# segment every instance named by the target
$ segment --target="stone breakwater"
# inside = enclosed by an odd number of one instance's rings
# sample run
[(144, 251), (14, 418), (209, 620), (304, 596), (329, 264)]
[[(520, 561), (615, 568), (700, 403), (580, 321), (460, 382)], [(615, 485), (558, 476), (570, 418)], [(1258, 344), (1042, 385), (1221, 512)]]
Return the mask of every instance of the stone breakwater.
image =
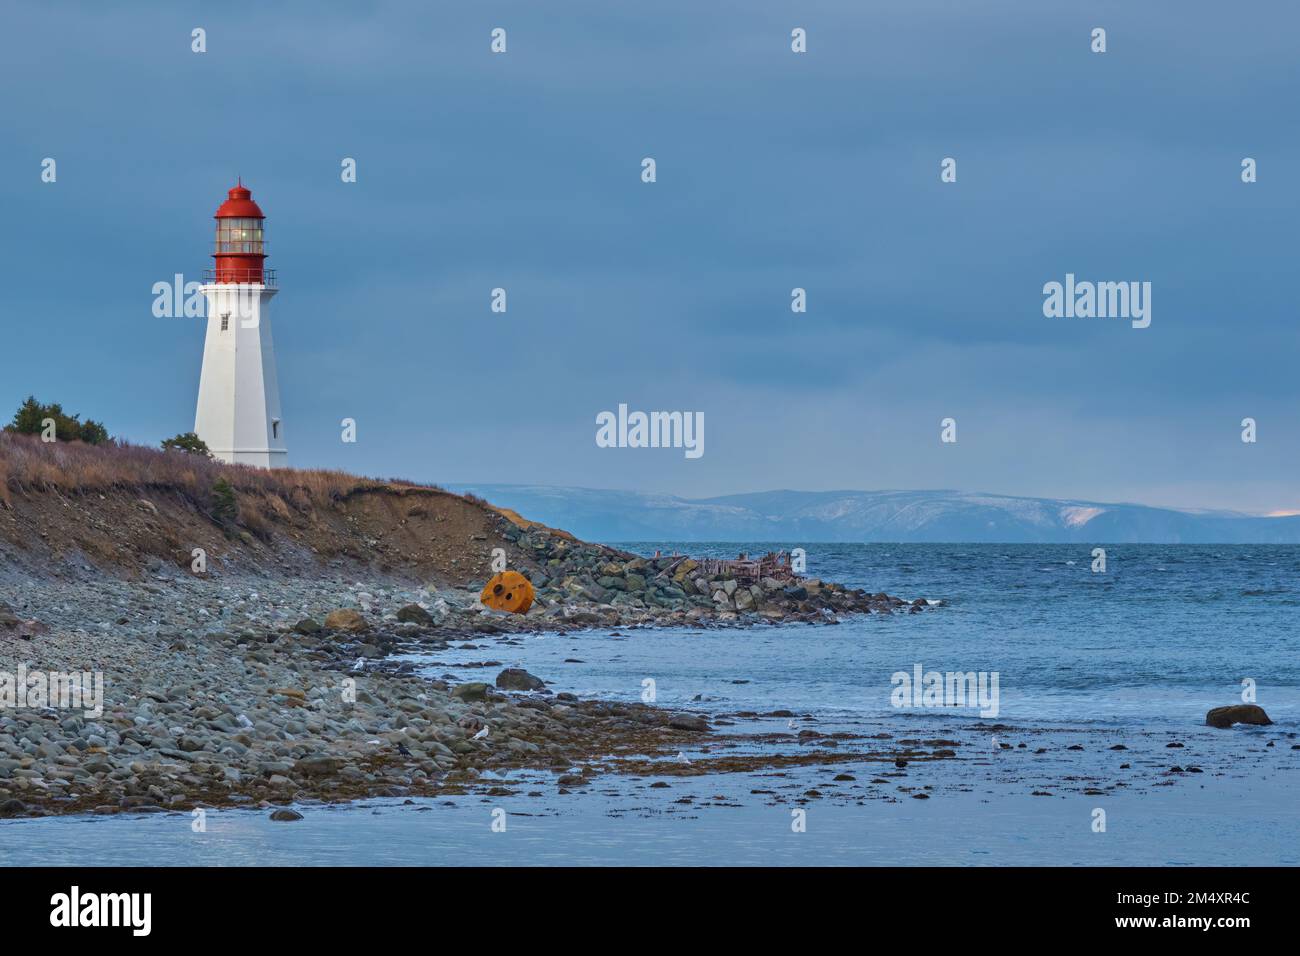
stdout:
[(702, 717), (646, 705), (591, 701), (550, 692), (536, 675), (504, 668), (493, 683), (449, 684), (417, 677), (387, 659), (397, 651), (476, 647), (475, 640), (512, 641), (518, 633), (606, 626), (635, 627), (680, 624), (732, 626), (789, 620), (835, 621), (840, 613), (920, 610), (900, 600), (814, 581), (745, 583), (704, 577), (683, 561), (669, 574), (659, 562), (591, 546), (575, 546), (548, 535), (543, 547), (521, 536), (538, 558), (539, 601), (527, 616), (506, 615), (481, 606), (475, 581), (467, 588), (418, 587), (400, 583), (196, 576), (157, 565), (145, 581), (16, 579), (0, 580), (0, 672), (95, 672), (103, 674), (103, 713), (93, 716), (75, 708), (0, 708), (0, 817), (82, 812), (161, 811), (210, 806), (279, 806), (313, 800), (342, 801), (369, 796), (421, 796), (482, 790), (482, 774), (519, 768), (554, 771), (560, 788), (583, 784), (603, 760), (663, 758), (704, 739), (711, 729)]
[(629, 626), (641, 623), (673, 624), (744, 623), (829, 620), (842, 613), (871, 613), (918, 612), (929, 606), (923, 598), (907, 602), (899, 598), (814, 579), (741, 581), (731, 577), (707, 575), (699, 561), (678, 557), (643, 558), (608, 548), (584, 544), (548, 531), (507, 529), (505, 535), (535, 569), (525, 571), (538, 591), (537, 613), (558, 621)]

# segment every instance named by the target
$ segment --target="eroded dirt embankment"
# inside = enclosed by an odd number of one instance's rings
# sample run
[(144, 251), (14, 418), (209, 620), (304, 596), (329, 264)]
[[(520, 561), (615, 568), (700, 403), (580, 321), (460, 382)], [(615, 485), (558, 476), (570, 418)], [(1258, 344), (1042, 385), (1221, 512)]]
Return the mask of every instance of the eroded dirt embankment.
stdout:
[(267, 470), (225, 466), (185, 453), (125, 447), (46, 446), (30, 437), (0, 434), (0, 582), (32, 578), (133, 580), (174, 571), (193, 572), (212, 581), (277, 577), (304, 581), (345, 576), (384, 583), (463, 587), (481, 585), (501, 563), (528, 576), (538, 593), (530, 619), (544, 613), (580, 624), (747, 623), (834, 619), (840, 613), (920, 611), (927, 605), (811, 579), (792, 580), (789, 576), (738, 578), (728, 569), (678, 556), (642, 558), (605, 546), (589, 544), (473, 498), (411, 483), (368, 479), (336, 472)]
[(162, 565), (190, 569), (196, 549), (202, 549), (213, 574), (270, 571), (305, 578), (321, 570), (370, 572), (445, 585), (488, 577), (494, 548), (504, 548), (511, 566), (533, 570), (533, 557), (515, 545), (519, 529), (501, 514), (480, 503), (436, 489), (383, 485), (357, 489), (321, 504), (305, 496), (235, 492), (237, 515), (224, 522), (210, 512), (210, 505), (181, 490), (128, 488), (99, 492), (65, 492), (55, 489), (10, 494), (10, 506), (0, 506), (0, 563), (10, 572), (69, 574), (92, 573), (131, 578), (155, 571)]

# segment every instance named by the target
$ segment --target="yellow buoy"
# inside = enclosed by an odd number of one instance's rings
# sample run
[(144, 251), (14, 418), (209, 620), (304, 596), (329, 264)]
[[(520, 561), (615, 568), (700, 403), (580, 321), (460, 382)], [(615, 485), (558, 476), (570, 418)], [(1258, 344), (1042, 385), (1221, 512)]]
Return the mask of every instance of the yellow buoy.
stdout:
[(480, 595), (480, 600), (485, 606), (498, 610), (521, 614), (525, 614), (532, 605), (535, 594), (534, 587), (526, 577), (517, 571), (505, 571), (496, 574), (487, 582)]

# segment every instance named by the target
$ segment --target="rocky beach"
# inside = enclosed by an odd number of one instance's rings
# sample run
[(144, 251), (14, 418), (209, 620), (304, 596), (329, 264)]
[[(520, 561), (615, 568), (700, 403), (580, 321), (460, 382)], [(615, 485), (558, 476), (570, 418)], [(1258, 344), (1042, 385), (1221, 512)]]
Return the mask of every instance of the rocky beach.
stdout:
[[(20, 487), (0, 507), (0, 673), (102, 675), (102, 713), (58, 706), (0, 707), (0, 816), (164, 810), (197, 806), (262, 806), (374, 796), (426, 796), (462, 790), (484, 772), (523, 767), (556, 770), (560, 780), (581, 781), (585, 766), (614, 755), (654, 759), (696, 742), (711, 729), (704, 717), (679, 710), (551, 693), (540, 677), (490, 661), (523, 635), (590, 628), (765, 627), (795, 622), (833, 624), (850, 615), (915, 613), (928, 605), (812, 579), (743, 581), (679, 555), (648, 558), (579, 540), (476, 500), (421, 487), (371, 483), (316, 499), (288, 474), (289, 487), (236, 489), (232, 510), (218, 496), (189, 494), (183, 487), (97, 491)], [(527, 615), (484, 608), (478, 593), (495, 559), (527, 573), (537, 597)], [(400, 657), (453, 649), (484, 649), (483, 680), (452, 682), (418, 676)], [(231, 469), (232, 478), (259, 481), (245, 469)]]
[[(607, 703), (548, 693), (540, 679), (522, 670), (486, 664), (489, 680), (455, 684), (418, 677), (385, 661), (394, 653), (477, 647), (541, 629), (574, 629), (596, 622), (638, 628), (691, 614), (677, 607), (641, 607), (635, 592), (625, 605), (559, 601), (524, 617), (483, 609), (474, 590), (401, 589), (330, 582), (220, 584), (156, 574), (154, 581), (8, 588), (0, 608), (0, 671), (104, 674), (103, 714), (95, 717), (62, 708), (0, 710), (0, 815), (116, 811), (434, 793), (461, 788), (483, 770), (538, 766), (562, 771), (612, 754), (675, 752), (709, 729), (700, 717), (649, 706)], [(710, 613), (737, 626), (736, 612)]]
[[(512, 860), (504, 846), (481, 843), (489, 810), (538, 835), (537, 861), (633, 859), (709, 862), (710, 846), (734, 859), (786, 851), (774, 842), (800, 810), (838, 829), (798, 845), (805, 861), (889, 858), (869, 834), (882, 825), (916, 837), (937, 826), (959, 836), (1001, 810), (1000, 859), (1107, 861), (1115, 851), (1077, 836), (1101, 808), (1143, 839), (1123, 843), (1126, 860), (1156, 863), (1187, 845), (1186, 833), (1167, 831), (1168, 808), (1203, 807), (1195, 846), (1212, 860), (1238, 853), (1240, 838), (1260, 859), (1284, 858), (1289, 819), (1272, 797), (1300, 768), (1291, 665), (1270, 640), (1290, 618), (1292, 551), (1233, 551), (1222, 597), (1205, 602), (1201, 569), (1223, 555), (1195, 549), (1119, 551), (1122, 575), (1095, 576), (1074, 547), (816, 545), (811, 558), (821, 575), (734, 574), (737, 548), (590, 544), (478, 499), (425, 486), (329, 473), (249, 471), (135, 449), (37, 448), (0, 437), (0, 675), (97, 675), (103, 698), (62, 707), (48, 696), (0, 706), (0, 813), (4, 827), (39, 827), (43, 847), (75, 843), (46, 821), (89, 819), (106, 826), (105, 861), (122, 838), (176, 862), (198, 851), (175, 842), (197, 810), (244, 831), (237, 818), (306, 836), (277, 850), (257, 840), (230, 849), (232, 860), (331, 858), (325, 810), (364, 807), (387, 844), (364, 850), (374, 862), (423, 862), (428, 856), (402, 835), (435, 833), (478, 859)], [(923, 665), (1002, 673), (1002, 714), (891, 704), (891, 674)], [(479, 590), (502, 565), (529, 577), (536, 599), (523, 615), (485, 608)], [(1215, 808), (1230, 800), (1259, 800), (1260, 817), (1227, 837)], [(1239, 698), (1241, 674), (1280, 675), (1260, 682), (1268, 714)], [(1237, 633), (1231, 666), (1219, 665), (1224, 631)], [(1021, 819), (1034, 819), (1040, 839), (1027, 846), (1017, 834)], [(964, 862), (982, 862), (978, 839), (961, 850)], [(1155, 625), (1148, 638), (1133, 634), (1144, 614)]]
[[(684, 704), (658, 706), (549, 689), (578, 658), (537, 658), (535, 641), (589, 648), (609, 640), (656, 642), (655, 626), (675, 636), (754, 627), (800, 637), (810, 628), (913, 606), (832, 587), (797, 585), (809, 594), (827, 593), (826, 605), (780, 591), (763, 614), (647, 603), (644, 591), (602, 587), (628, 599), (617, 604), (590, 601), (547, 587), (528, 616), (484, 609), (475, 589), (352, 582), (201, 579), (180, 570), (158, 568), (145, 580), (5, 584), (0, 605), (0, 671), (103, 673), (104, 696), (100, 715), (62, 708), (0, 710), (0, 815), (9, 818), (75, 813), (107, 814), (247, 807), (293, 821), (305, 807), (371, 798), (554, 796), (612, 786), (676, 788), (699, 777), (750, 775), (748, 796), (714, 800), (679, 793), (673, 811), (743, 800), (792, 805), (921, 799), (1011, 784), (1031, 796), (1099, 796), (1166, 787), (1199, 774), (1239, 775), (1253, 765), (1294, 764), (1295, 734), (1272, 728), (1245, 751), (1217, 746), (1222, 731), (1190, 726), (1187, 734), (1121, 732), (941, 718), (899, 728), (893, 721), (844, 724), (806, 708), (761, 710)], [(656, 561), (626, 556), (623, 573), (654, 583)], [(801, 620), (774, 627), (772, 609), (792, 606)], [(599, 548), (601, 577), (613, 577), (617, 559)], [(835, 600), (868, 602), (862, 610), (833, 609)], [(1097, 773), (1098, 752), (1115, 766)]]

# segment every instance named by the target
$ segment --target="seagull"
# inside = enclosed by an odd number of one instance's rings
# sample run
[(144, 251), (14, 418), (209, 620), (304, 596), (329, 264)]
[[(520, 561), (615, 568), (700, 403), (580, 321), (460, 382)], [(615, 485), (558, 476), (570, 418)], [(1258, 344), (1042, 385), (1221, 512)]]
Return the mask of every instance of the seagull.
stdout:
[(792, 730), (796, 728), (796, 725), (794, 719), (790, 719), (787, 724), (788, 728)]
[(359, 671), (364, 669), (364, 658), (359, 658), (354, 664), (351, 669), (354, 671)]
[(474, 735), (472, 739), (477, 740), (487, 739), (489, 732), (489, 728), (485, 725), (479, 732)]
[(676, 762), (686, 765), (691, 765), (691, 761), (687, 758), (683, 752), (679, 752), (676, 757)]

